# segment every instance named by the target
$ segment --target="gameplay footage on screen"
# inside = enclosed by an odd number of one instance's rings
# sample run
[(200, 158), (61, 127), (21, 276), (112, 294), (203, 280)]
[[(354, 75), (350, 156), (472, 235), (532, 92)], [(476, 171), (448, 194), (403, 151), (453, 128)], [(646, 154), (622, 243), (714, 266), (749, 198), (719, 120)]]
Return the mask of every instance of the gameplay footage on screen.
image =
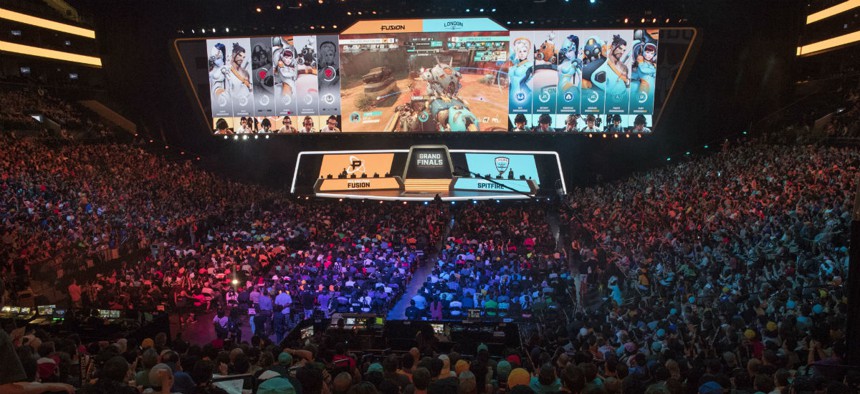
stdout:
[(653, 116), (659, 42), (659, 29), (566, 30), (507, 31), (490, 20), (465, 20), (453, 21), (425, 20), (393, 21), (363, 21), (339, 35), (285, 35), (245, 38), (215, 38), (206, 40), (212, 125), (214, 135), (287, 134), (349, 132), (372, 133), (405, 132), (438, 133), (493, 132), (633, 133), (650, 133)]

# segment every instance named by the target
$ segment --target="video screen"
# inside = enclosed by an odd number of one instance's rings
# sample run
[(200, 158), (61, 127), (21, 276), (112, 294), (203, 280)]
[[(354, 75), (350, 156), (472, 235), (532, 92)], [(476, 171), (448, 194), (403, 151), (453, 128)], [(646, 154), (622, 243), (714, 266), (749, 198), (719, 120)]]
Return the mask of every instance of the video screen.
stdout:
[(302, 340), (306, 340), (314, 336), (314, 328), (313, 326), (309, 326), (301, 329), (301, 338)]
[(328, 154), (323, 156), (319, 174), (319, 178), (374, 178), (390, 176), (394, 155), (393, 153), (356, 153), (354, 154)]
[(504, 70), (508, 80), (510, 130), (516, 132), (620, 133), (649, 133), (654, 106), (659, 33), (658, 29), (619, 30), (572, 30), (510, 31), (510, 49)]
[(56, 305), (39, 305), (41, 306), (37, 306), (37, 314), (41, 316), (43, 316), (52, 315), (56, 307)]
[(331, 132), (340, 132), (340, 64), (337, 35), (313, 36), (286, 36), (243, 38), (219, 38), (206, 40), (213, 134), (218, 135), (251, 134), (281, 134)]
[(501, 71), (508, 48), (508, 34), (504, 31), (419, 32), (341, 35), (340, 46), (343, 73), (341, 85), (341, 104), (345, 132), (503, 132), (507, 130), (507, 111), (505, 79)]
[(444, 324), (431, 323), (432, 328), (434, 332), (434, 334), (439, 335), (448, 335), (447, 331), (446, 333), (446, 328)]

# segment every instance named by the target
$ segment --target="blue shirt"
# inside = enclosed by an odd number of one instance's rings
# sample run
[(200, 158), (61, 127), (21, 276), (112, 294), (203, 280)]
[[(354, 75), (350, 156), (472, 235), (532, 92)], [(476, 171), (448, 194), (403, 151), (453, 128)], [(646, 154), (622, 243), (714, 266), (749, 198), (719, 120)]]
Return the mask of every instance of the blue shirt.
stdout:
[(267, 295), (264, 295), (260, 297), (259, 302), (259, 309), (262, 311), (272, 311), (273, 309), (273, 302), (271, 298)]

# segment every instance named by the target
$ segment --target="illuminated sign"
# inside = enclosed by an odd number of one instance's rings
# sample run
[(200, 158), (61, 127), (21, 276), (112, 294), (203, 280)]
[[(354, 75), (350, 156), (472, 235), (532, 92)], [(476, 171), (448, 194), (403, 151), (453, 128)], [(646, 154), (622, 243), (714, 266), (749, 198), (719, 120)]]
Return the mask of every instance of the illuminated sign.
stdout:
[(391, 172), (394, 153), (377, 153), (373, 154), (369, 153), (357, 153), (355, 154), (346, 154), (324, 155), (320, 169), (319, 177), (323, 178), (343, 176), (348, 178), (354, 176), (357, 178), (364, 177), (371, 178), (375, 176), (382, 177)]
[(54, 50), (47, 49), (18, 44), (2, 41), (0, 41), (0, 52), (9, 52), (29, 56), (33, 56), (57, 60), (84, 64), (100, 68), (102, 65), (100, 58), (96, 57), (76, 54)]
[(83, 28), (28, 15), (0, 8), (0, 19), (4, 19), (47, 29), (84, 37), (88, 38), (95, 39), (95, 34), (94, 30)]
[(816, 22), (830, 17), (847, 11), (860, 6), (860, 0), (849, 0), (844, 2), (809, 15), (807, 18), (806, 24), (811, 24)]

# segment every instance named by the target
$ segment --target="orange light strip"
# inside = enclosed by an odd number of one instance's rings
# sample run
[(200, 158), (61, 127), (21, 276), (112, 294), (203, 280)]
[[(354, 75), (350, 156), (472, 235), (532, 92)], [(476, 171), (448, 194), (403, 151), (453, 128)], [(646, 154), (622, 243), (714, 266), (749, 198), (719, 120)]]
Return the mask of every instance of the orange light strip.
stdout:
[(9, 52), (29, 56), (33, 56), (83, 64), (100, 68), (102, 67), (101, 59), (97, 57), (76, 54), (54, 50), (0, 41), (0, 52)]
[(0, 19), (4, 19), (52, 30), (80, 36), (88, 38), (95, 39), (95, 31), (63, 23), (53, 21), (21, 13), (0, 8)]
[(854, 43), (860, 41), (860, 31), (855, 32), (840, 36), (798, 47), (797, 52), (797, 56), (806, 56), (830, 49)]
[(833, 16), (847, 11), (860, 6), (860, 0), (849, 0), (842, 3), (836, 5), (815, 13), (809, 15), (807, 18), (806, 25), (811, 24), (816, 22)]

